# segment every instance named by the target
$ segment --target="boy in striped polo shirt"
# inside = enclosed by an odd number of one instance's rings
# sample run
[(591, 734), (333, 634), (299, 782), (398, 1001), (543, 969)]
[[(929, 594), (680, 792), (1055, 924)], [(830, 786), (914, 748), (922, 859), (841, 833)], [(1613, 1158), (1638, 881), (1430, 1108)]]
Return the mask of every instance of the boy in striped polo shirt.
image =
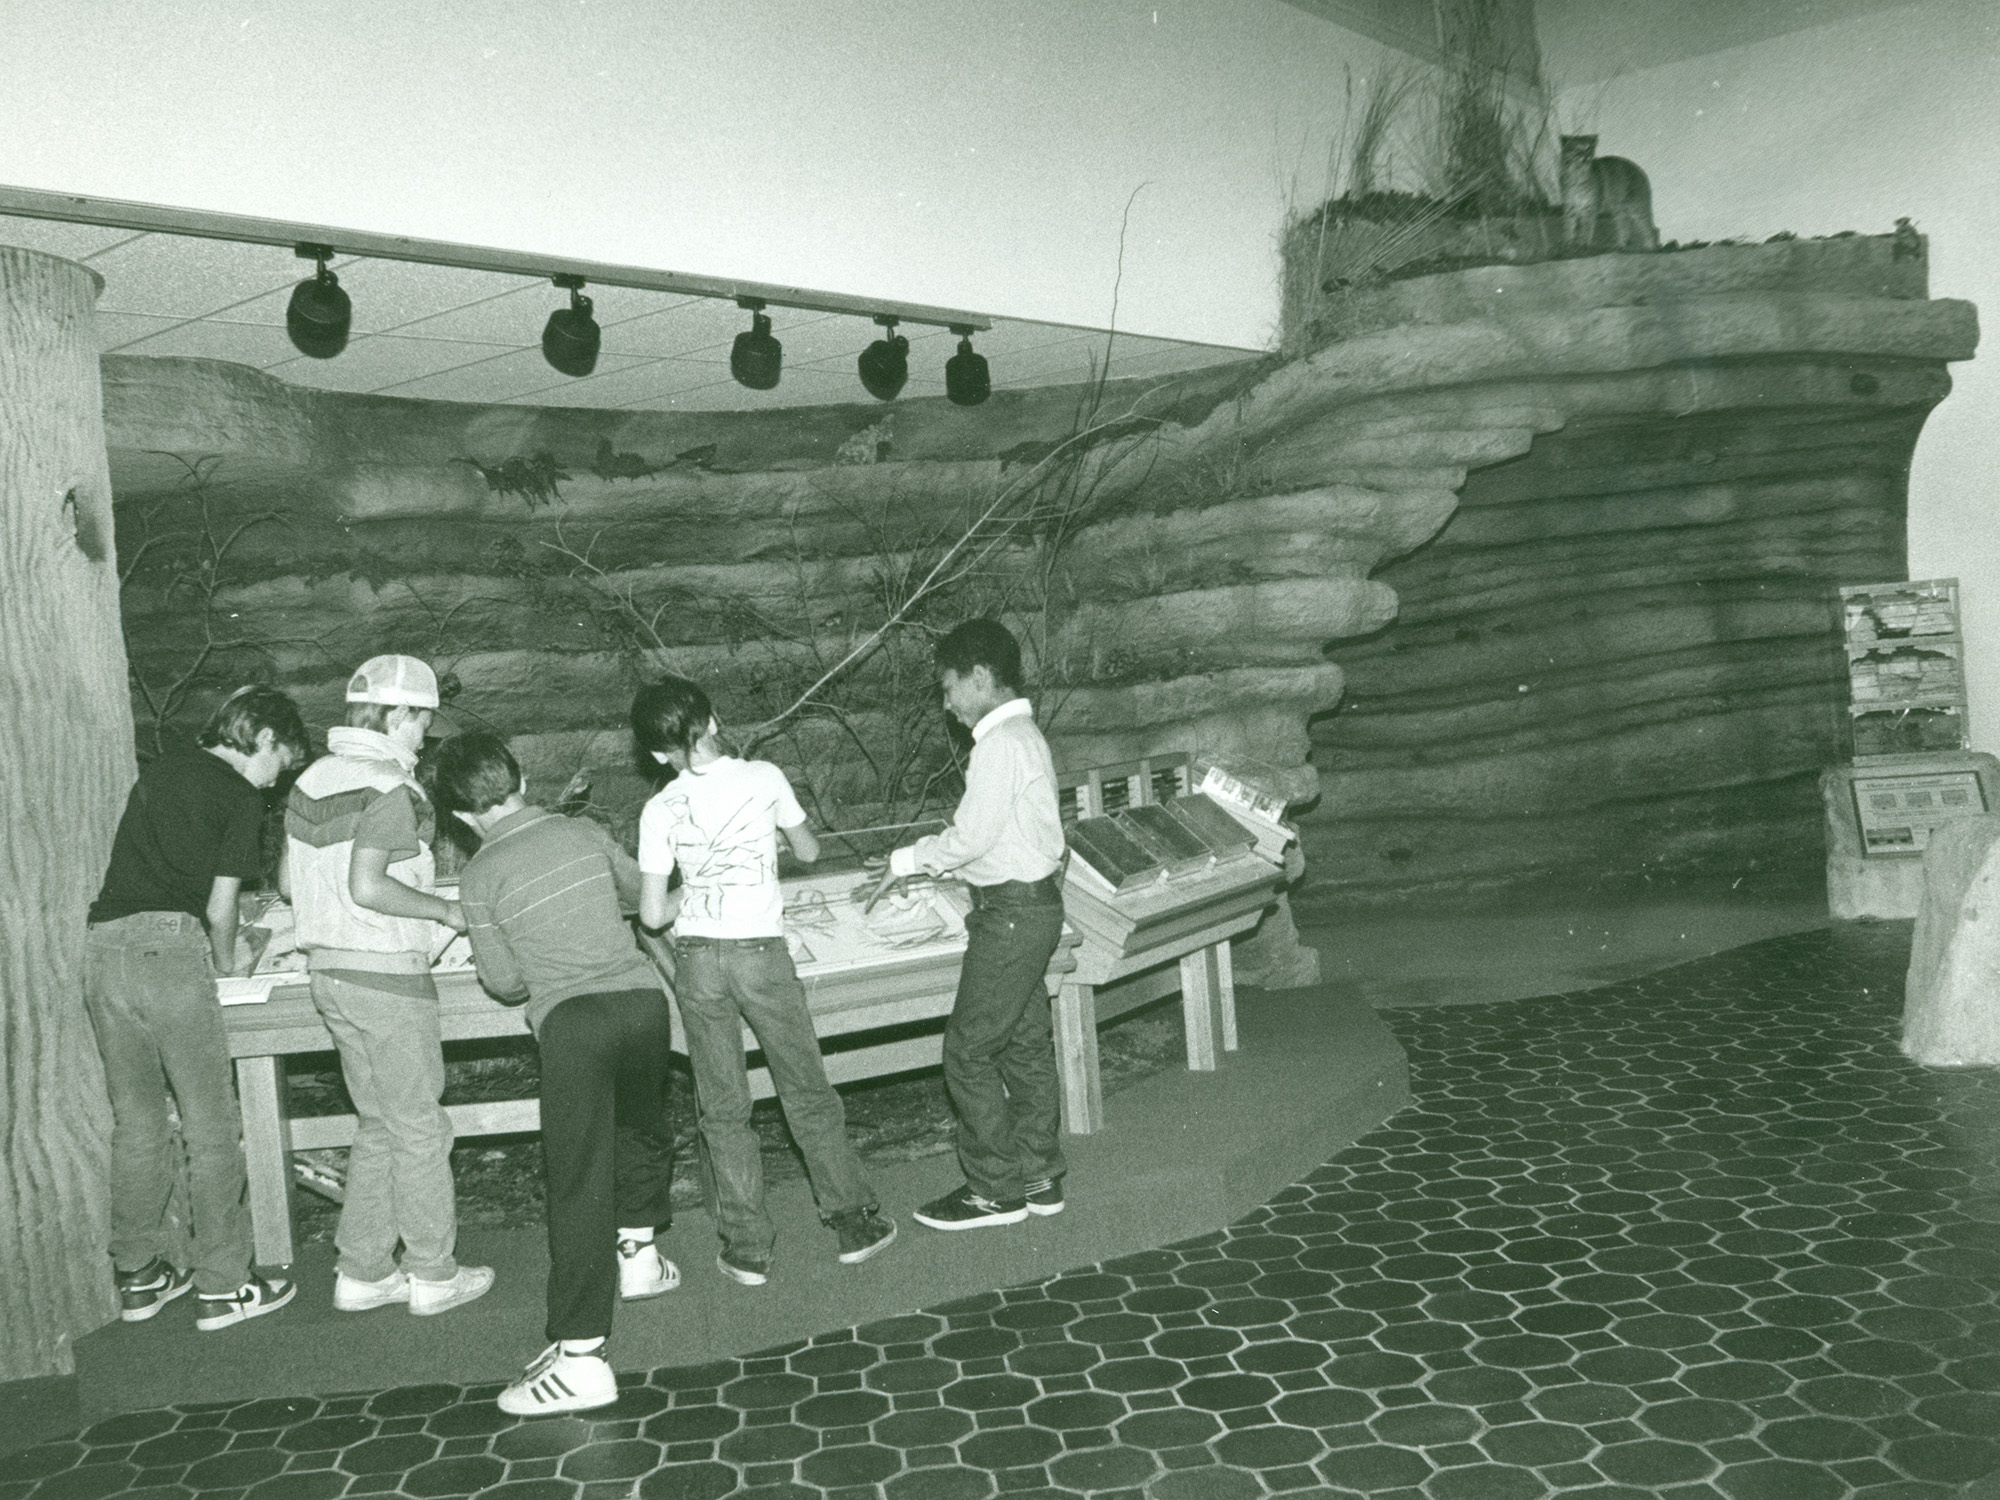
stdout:
[(554, 1414), (605, 1406), (617, 1400), (616, 1380), (604, 1354), (616, 1296), (633, 1300), (661, 1295), (679, 1284), (678, 1270), (655, 1248), (655, 1233), (668, 1225), (672, 1142), (664, 1108), (670, 1021), (660, 975), (639, 950), (622, 913), (636, 909), (641, 885), (637, 865), (597, 824), (530, 806), (518, 763), (497, 735), (469, 732), (442, 743), (428, 767), (437, 804), (479, 835), (480, 847), (462, 873), (460, 890), (475, 964), (483, 985), (502, 1001), (523, 1003), (541, 1051), (541, 1107), (546, 1217), (550, 1256), (546, 1349), (498, 1399), (502, 1410), (518, 1415)]

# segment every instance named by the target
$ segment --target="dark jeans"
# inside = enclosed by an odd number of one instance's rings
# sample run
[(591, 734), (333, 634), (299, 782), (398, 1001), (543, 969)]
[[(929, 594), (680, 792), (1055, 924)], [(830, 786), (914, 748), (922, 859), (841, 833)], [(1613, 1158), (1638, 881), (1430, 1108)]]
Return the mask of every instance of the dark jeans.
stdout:
[(541, 1113), (547, 1229), (550, 1258), (547, 1339), (593, 1339), (609, 1335), (618, 1287), (616, 1229), (667, 1226), (673, 1143), (664, 1105), (671, 1036), (665, 993), (648, 988), (575, 996), (557, 1003), (540, 1026)]
[[(208, 937), (200, 920), (186, 913), (144, 912), (90, 927), (86, 942), (85, 1003), (104, 1063), (111, 1108), (111, 1250), (117, 1270), (139, 1270), (158, 1254), (175, 1263), (190, 1261), (200, 1293), (235, 1292), (249, 1277), (252, 1249), (240, 1124)], [(187, 1165), (192, 1233), (191, 1257), (186, 1228), (169, 1222), (178, 1171), (167, 1107), (170, 1089), (178, 1112)]]
[(747, 1023), (762, 1050), (790, 1132), (805, 1161), (811, 1186), (822, 1217), (877, 1203), (862, 1166), (847, 1136), (843, 1101), (828, 1081), (804, 993), (783, 938), (727, 939), (682, 936), (676, 943), (676, 995), (687, 1036), (696, 1090), (699, 1125), (714, 1181), (718, 1230), (727, 1248), (758, 1260), (769, 1257), (776, 1233), (766, 1208), (760, 1144), (750, 1125), (752, 1104), (741, 1028)]
[(957, 1119), (957, 1151), (967, 1183), (990, 1200), (1020, 1198), (1026, 1181), (1062, 1174), (1067, 1168), (1060, 1149), (1059, 1089), (1046, 970), (1061, 936), (1063, 913), (1059, 887), (1051, 880), (973, 888), (974, 908), (966, 919), (969, 940), (953, 1008), (943, 1038), (943, 1072)]

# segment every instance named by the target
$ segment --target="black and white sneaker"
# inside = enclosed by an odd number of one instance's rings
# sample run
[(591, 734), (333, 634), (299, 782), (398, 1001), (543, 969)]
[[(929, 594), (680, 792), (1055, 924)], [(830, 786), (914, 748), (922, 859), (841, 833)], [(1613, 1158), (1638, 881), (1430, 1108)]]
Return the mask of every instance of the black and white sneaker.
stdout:
[(1025, 1203), (1029, 1213), (1039, 1216), (1051, 1216), (1063, 1213), (1065, 1202), (1061, 1176), (1054, 1176), (1030, 1180), (1024, 1184)]
[(236, 1291), (217, 1295), (199, 1294), (197, 1301), (196, 1328), (200, 1331), (213, 1331), (275, 1311), (292, 1301), (297, 1291), (296, 1285), (282, 1278), (253, 1277)]
[(115, 1282), (120, 1301), (120, 1319), (127, 1322), (143, 1322), (152, 1318), (168, 1303), (186, 1293), (194, 1283), (192, 1270), (175, 1267), (158, 1256), (145, 1266), (131, 1272), (115, 1272)]
[(726, 1249), (718, 1253), (716, 1264), (719, 1271), (739, 1284), (752, 1287), (765, 1285), (768, 1281), (771, 1261), (767, 1258), (752, 1257), (748, 1253)]
[(976, 1193), (968, 1183), (913, 1211), (912, 1216), (917, 1222), (938, 1230), (953, 1231), (980, 1227), (1018, 1224), (1028, 1217), (1029, 1211), (1024, 1199), (990, 1200)]
[(608, 1364), (603, 1346), (585, 1353), (567, 1353), (558, 1342), (550, 1346), (527, 1367), (522, 1376), (501, 1392), (496, 1402), (504, 1413), (519, 1416), (553, 1415), (599, 1408), (615, 1403), (619, 1396), (615, 1376)]
[(875, 1208), (857, 1208), (832, 1215), (828, 1222), (838, 1236), (838, 1261), (843, 1264), (858, 1264), (887, 1248), (895, 1239), (897, 1231), (895, 1221), (880, 1215)]

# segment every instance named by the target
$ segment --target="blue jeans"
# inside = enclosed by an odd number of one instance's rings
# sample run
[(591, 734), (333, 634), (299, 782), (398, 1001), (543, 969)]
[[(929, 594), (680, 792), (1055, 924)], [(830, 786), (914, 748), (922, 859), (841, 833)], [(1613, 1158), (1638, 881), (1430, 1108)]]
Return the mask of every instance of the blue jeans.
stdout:
[(427, 998), (398, 995), (321, 973), (310, 977), (310, 995), (340, 1053), (344, 1081), (356, 1111), (356, 1135), (348, 1157), (344, 1203), (335, 1234), (338, 1271), (360, 1280), (379, 1281), (397, 1269), (396, 1246), (402, 1243), (401, 1268), (422, 1281), (448, 1281), (456, 1274), (454, 1186), (449, 1157), (454, 1137), (451, 1121), (440, 1103), (444, 1077), (438, 1004), (434, 988)]
[(750, 1123), (752, 1105), (741, 1028), (747, 1023), (762, 1050), (791, 1134), (803, 1157), (821, 1217), (877, 1203), (859, 1159), (846, 1136), (844, 1104), (827, 1079), (804, 993), (783, 938), (728, 939), (684, 937), (677, 939), (675, 992), (687, 1038), (694, 1077), (699, 1127), (713, 1176), (718, 1230), (728, 1249), (753, 1259), (768, 1259), (776, 1232), (766, 1209), (760, 1145)]
[[(240, 1124), (208, 936), (199, 918), (180, 912), (143, 912), (90, 927), (86, 941), (85, 1003), (103, 1059), (112, 1111), (111, 1186), (111, 1252), (118, 1271), (138, 1270), (158, 1255), (176, 1263), (190, 1261), (200, 1293), (232, 1293), (248, 1280), (252, 1249)], [(187, 1167), (193, 1242), (169, 1218), (178, 1171), (166, 1106), (170, 1089), (178, 1111)]]
[(943, 1036), (943, 1074), (957, 1121), (957, 1153), (967, 1182), (979, 1195), (996, 1200), (1021, 1198), (1026, 1181), (1063, 1175), (1067, 1166), (1060, 1148), (1059, 1088), (1046, 969), (1060, 939), (1064, 912), (1054, 877), (1042, 882), (1011, 882), (972, 890), (974, 908), (967, 916), (968, 943), (953, 1009)]

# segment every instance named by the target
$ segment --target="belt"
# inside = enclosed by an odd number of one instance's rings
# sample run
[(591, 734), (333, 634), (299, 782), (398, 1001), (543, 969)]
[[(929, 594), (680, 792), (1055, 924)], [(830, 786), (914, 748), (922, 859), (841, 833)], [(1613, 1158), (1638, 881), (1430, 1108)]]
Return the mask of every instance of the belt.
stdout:
[(972, 904), (977, 907), (993, 904), (1037, 904), (1060, 901), (1062, 886), (1060, 873), (1056, 872), (1034, 881), (1004, 881), (985, 886), (975, 885), (969, 886)]
[(195, 932), (205, 934), (205, 925), (201, 918), (185, 912), (141, 911), (106, 920), (87, 922), (87, 928), (94, 930), (126, 924), (159, 932)]

